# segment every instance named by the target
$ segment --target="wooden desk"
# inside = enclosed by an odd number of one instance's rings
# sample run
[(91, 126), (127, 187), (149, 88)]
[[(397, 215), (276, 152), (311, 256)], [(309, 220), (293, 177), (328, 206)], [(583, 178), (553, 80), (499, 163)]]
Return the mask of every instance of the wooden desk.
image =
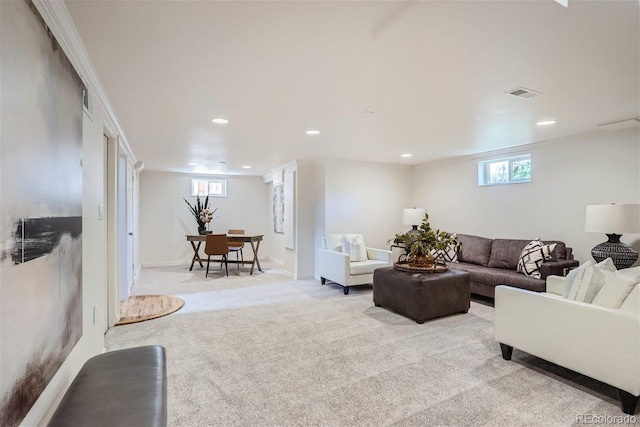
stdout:
[[(252, 235), (246, 234), (242, 235), (238, 234), (227, 234), (227, 240), (230, 242), (250, 243), (253, 253), (253, 259), (240, 261), (234, 260), (228, 260), (228, 263), (232, 263), (251, 264), (250, 274), (253, 274), (254, 265), (257, 265), (258, 270), (262, 272), (258, 257), (258, 252), (260, 244), (264, 236), (256, 234)], [(194, 253), (189, 271), (191, 271), (196, 261), (203, 267), (203, 260), (199, 254), (199, 250), (202, 243), (206, 241), (206, 235), (186, 235), (187, 241), (191, 243)]]

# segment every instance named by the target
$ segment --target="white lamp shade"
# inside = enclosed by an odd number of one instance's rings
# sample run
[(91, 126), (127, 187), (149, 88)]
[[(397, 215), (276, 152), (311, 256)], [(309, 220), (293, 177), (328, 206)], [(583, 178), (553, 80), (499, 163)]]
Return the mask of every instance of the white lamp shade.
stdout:
[(402, 225), (420, 225), (426, 213), (426, 209), (420, 208), (403, 208)]
[(610, 234), (640, 233), (640, 204), (605, 204), (603, 205), (589, 205), (586, 207), (585, 228), (585, 232), (594, 232)]

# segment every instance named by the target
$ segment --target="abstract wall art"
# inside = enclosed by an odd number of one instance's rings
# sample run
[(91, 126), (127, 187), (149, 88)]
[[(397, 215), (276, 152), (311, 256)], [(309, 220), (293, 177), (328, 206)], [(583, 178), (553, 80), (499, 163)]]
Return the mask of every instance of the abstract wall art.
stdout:
[(285, 216), (284, 211), (284, 184), (273, 185), (273, 214), (274, 232), (279, 233), (284, 233), (284, 220)]
[(15, 426), (21, 422), (82, 336), (82, 161), (83, 84), (69, 61), (31, 2), (27, 0), (0, 2), (0, 119), (2, 124), (0, 137), (0, 426)]

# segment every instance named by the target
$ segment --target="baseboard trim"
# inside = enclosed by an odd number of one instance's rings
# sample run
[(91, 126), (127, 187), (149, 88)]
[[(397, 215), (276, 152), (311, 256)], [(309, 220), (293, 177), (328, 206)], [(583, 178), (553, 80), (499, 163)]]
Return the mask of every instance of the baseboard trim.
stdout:
[(169, 266), (188, 265), (183, 261), (173, 261), (169, 262), (159, 262), (141, 263), (140, 266), (144, 268), (145, 267), (156, 267)]
[(295, 280), (296, 279), (295, 274), (286, 270), (282, 270), (282, 274)]
[[(271, 256), (266, 256), (265, 259), (270, 262), (280, 267), (282, 267), (285, 265), (284, 261), (277, 258), (275, 258)], [(261, 259), (260, 259), (261, 261), (263, 260)]]

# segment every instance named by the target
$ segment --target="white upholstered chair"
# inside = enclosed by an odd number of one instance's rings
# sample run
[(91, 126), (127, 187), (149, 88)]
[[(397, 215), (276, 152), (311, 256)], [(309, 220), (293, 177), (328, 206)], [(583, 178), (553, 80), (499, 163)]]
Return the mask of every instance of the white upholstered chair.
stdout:
[[(323, 240), (322, 246), (319, 250), (318, 257), (318, 272), (323, 286), (329, 280), (343, 286), (344, 295), (348, 295), (351, 286), (373, 283), (373, 273), (376, 268), (391, 266), (391, 251), (366, 247), (362, 235), (356, 234), (329, 234)], [(345, 251), (343, 243), (347, 246)]]
[[(495, 338), (500, 344), (504, 360), (511, 360), (513, 347), (618, 388), (623, 411), (628, 414), (634, 414), (640, 391), (640, 284), (626, 298), (618, 309), (594, 304), (576, 301), (563, 298), (565, 278), (551, 275), (546, 278), (546, 292), (536, 292), (505, 286), (497, 286), (495, 290)], [(619, 271), (617, 275), (630, 283), (640, 282), (640, 266)], [(616, 285), (621, 290), (619, 281)]]

